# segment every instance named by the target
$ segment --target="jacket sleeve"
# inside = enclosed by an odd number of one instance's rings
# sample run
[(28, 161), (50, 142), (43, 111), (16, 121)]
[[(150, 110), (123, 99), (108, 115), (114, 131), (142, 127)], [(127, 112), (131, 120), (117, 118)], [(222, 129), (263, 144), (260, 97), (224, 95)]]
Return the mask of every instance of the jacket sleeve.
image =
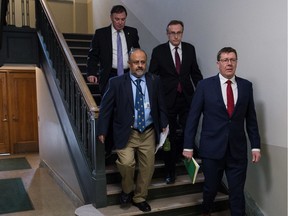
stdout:
[(87, 62), (87, 76), (93, 75), (96, 76), (97, 74), (96, 68), (98, 68), (98, 65), (100, 61), (100, 47), (99, 42), (100, 44), (99, 34), (97, 30), (96, 30), (90, 45), (90, 48), (88, 53)]
[(184, 143), (183, 148), (187, 149), (191, 149), (195, 148), (195, 138), (197, 133), (199, 121), (202, 113), (202, 111), (204, 104), (204, 95), (203, 93), (204, 85), (201, 84), (204, 83), (200, 81), (197, 87), (194, 95), (193, 98), (189, 112), (186, 123), (186, 126), (184, 136)]

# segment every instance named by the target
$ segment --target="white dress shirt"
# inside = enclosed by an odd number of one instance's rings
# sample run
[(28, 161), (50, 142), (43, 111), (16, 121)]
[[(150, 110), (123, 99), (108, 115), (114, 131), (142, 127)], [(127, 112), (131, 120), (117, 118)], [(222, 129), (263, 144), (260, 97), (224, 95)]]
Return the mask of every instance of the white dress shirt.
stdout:
[[(117, 30), (111, 24), (112, 40), (112, 68), (117, 69)], [(122, 46), (123, 60), (123, 65), (124, 69), (125, 69), (129, 68), (128, 61), (128, 54), (126, 38), (123, 30), (121, 30), (119, 34), (120, 34), (121, 42)]]
[[(172, 45), (169, 41), (169, 45), (171, 53), (175, 67), (176, 67), (175, 54), (175, 49), (176, 51), (175, 47), (177, 46)], [(177, 45), (178, 49), (178, 51), (177, 49), (180, 58), (180, 62), (182, 62), (182, 49), (181, 42), (178, 47)]]

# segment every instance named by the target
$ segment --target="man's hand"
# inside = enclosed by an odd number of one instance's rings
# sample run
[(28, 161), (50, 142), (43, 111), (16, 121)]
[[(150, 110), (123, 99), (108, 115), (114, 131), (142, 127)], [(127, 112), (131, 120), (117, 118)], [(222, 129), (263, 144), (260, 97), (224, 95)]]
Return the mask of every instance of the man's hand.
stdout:
[(88, 82), (92, 83), (96, 83), (97, 84), (98, 82), (98, 78), (95, 76), (92, 75), (87, 77)]
[(103, 135), (99, 135), (98, 138), (100, 142), (104, 144), (105, 142), (105, 136)]
[(184, 149), (182, 154), (186, 159), (190, 160), (193, 156), (193, 151), (186, 151)]
[(255, 163), (259, 162), (261, 157), (261, 155), (260, 151), (252, 151), (252, 162)]

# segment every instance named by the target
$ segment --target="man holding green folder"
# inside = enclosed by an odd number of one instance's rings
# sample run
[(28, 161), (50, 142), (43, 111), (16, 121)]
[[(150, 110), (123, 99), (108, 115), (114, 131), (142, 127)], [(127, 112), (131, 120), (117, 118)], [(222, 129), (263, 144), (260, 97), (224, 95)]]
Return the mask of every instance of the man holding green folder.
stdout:
[(200, 117), (203, 115), (202, 126), (199, 148), (199, 155), (202, 159), (202, 168), (205, 179), (203, 191), (203, 215), (209, 215), (216, 195), (224, 173), (226, 174), (229, 190), (229, 199), (231, 216), (245, 216), (245, 208), (244, 187), (246, 178), (247, 164), (247, 145), (246, 130), (250, 141), (252, 153), (252, 162), (255, 163), (259, 161), (261, 157), (260, 148), (260, 139), (254, 103), (252, 83), (235, 75), (238, 59), (236, 50), (230, 47), (224, 47), (217, 53), (217, 64), (219, 71), (217, 75), (203, 80), (198, 83), (192, 102), (185, 131), (183, 156), (188, 159), (192, 158), (195, 145), (195, 138)]

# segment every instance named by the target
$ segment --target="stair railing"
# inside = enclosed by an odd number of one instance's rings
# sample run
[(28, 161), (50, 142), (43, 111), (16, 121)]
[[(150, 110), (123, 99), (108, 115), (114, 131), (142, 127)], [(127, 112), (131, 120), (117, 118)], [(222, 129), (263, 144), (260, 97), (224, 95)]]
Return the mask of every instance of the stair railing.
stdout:
[[(92, 183), (88, 188), (82, 180), (82, 193), (86, 203), (91, 203), (96, 207), (103, 207), (107, 205), (107, 199), (105, 167), (105, 162), (104, 145), (97, 145), (96, 133), (97, 119), (99, 110), (91, 94), (64, 38), (62, 34), (58, 29), (53, 20), (53, 16), (49, 11), (45, 1), (43, 0), (37, 0), (35, 4), (36, 8), (36, 27), (40, 41), (44, 44), (42, 48), (47, 50), (47, 54), (53, 68), (54, 77), (70, 118), (70, 120), (82, 151), (91, 172), (91, 180)], [(73, 167), (77, 167), (77, 159), (78, 158), (74, 158), (74, 163), (76, 163)], [(81, 175), (81, 171), (82, 170), (78, 170), (78, 175)], [(70, 153), (74, 151), (70, 149)], [(81, 176), (77, 178), (81, 180)]]

